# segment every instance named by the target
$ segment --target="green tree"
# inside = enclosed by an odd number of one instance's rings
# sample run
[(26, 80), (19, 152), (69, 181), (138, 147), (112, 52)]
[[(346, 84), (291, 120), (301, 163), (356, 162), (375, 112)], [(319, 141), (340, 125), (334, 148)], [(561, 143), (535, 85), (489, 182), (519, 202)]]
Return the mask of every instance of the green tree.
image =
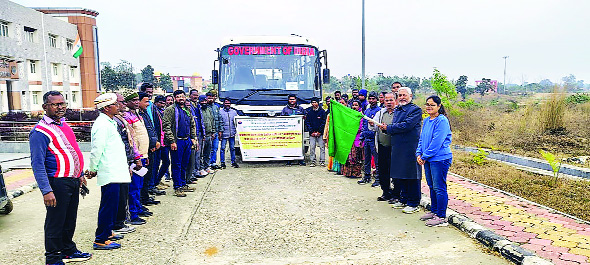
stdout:
[(485, 95), (485, 93), (493, 89), (493, 88), (490, 82), (491, 81), (490, 79), (482, 78), (482, 81), (478, 83), (476, 87), (475, 88), (475, 92), (479, 93), (481, 96)]
[(459, 77), (455, 84), (457, 92), (461, 93), (462, 98), (464, 99), (468, 96), (473, 93), (473, 89), (468, 87), (467, 85), (468, 77), (464, 75), (463, 75)]
[(115, 70), (117, 74), (117, 86), (120, 87), (131, 88), (131, 89), (135, 88), (136, 82), (135, 75), (133, 72), (133, 67), (131, 63), (127, 61), (123, 60), (121, 60), (121, 61), (115, 68)]
[(153, 84), (155, 80), (154, 73), (154, 69), (151, 65), (147, 65), (146, 67), (141, 70), (141, 81), (144, 82), (148, 82)]
[(443, 101), (448, 104), (452, 100), (454, 100), (457, 96), (457, 92), (454, 84), (447, 79), (446, 75), (442, 74), (439, 70), (435, 68), (431, 80), (432, 89), (436, 92), (438, 96), (440, 96)]
[(169, 73), (165, 74), (162, 74), (159, 81), (159, 87), (161, 88), (165, 91), (169, 93), (173, 92), (173, 83)]
[(117, 74), (113, 68), (112, 68), (111, 64), (107, 62), (103, 62), (102, 64), (101, 62), (100, 79), (100, 83), (102, 87), (105, 91), (113, 91), (117, 89)]

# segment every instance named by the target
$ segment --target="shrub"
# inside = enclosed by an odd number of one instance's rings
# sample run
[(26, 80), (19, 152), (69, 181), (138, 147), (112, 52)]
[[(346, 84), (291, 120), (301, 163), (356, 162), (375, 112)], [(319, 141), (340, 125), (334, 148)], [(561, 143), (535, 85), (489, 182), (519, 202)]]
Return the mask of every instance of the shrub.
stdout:
[(566, 103), (571, 104), (580, 104), (585, 103), (590, 101), (590, 94), (582, 93), (577, 93), (569, 96), (565, 99)]
[(564, 124), (564, 118), (565, 106), (566, 106), (563, 94), (554, 92), (551, 95), (550, 99), (546, 101), (543, 105), (541, 109), (541, 117), (542, 127), (543, 131), (552, 134), (558, 134), (561, 132), (565, 131)]
[(476, 164), (481, 166), (482, 165), (486, 162), (486, 157), (490, 154), (481, 148), (478, 148), (478, 152), (473, 154), (473, 157), (472, 162)]

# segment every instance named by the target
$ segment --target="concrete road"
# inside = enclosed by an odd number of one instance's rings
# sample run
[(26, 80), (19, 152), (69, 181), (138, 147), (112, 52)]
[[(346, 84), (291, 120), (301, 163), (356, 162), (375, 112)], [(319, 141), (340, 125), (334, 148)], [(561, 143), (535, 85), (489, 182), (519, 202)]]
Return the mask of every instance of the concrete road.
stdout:
[[(171, 188), (166, 196), (159, 196), (161, 205), (149, 207), (156, 214), (148, 219), (148, 223), (137, 227), (137, 232), (125, 236), (120, 250), (106, 251), (91, 251), (100, 194), (94, 180), (90, 184), (92, 194), (81, 200), (75, 237), (79, 249), (94, 253), (94, 258), (84, 264), (306, 264), (314, 263), (331, 264), (511, 264), (502, 258), (491, 253), (453, 227), (428, 228), (418, 218), (421, 213), (406, 215), (384, 203), (375, 201), (380, 192), (378, 188), (357, 185), (355, 180), (335, 175), (319, 167), (313, 168), (296, 166), (286, 167), (281, 163), (244, 164), (240, 169), (227, 168), (200, 180), (196, 185), (197, 191), (184, 198), (173, 198)], [(0, 217), (0, 264), (43, 264), (43, 222), (45, 213), (40, 192), (36, 190), (14, 199), (15, 211), (9, 215)]]

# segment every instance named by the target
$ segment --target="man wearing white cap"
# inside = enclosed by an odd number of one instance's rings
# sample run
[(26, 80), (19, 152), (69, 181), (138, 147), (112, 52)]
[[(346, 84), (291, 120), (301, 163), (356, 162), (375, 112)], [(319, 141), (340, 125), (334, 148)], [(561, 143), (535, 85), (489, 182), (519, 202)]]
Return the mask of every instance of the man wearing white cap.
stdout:
[(116, 93), (106, 93), (96, 98), (94, 102), (97, 108), (101, 113), (94, 123), (91, 132), (91, 141), (90, 164), (89, 171), (87, 174), (89, 179), (97, 175), (97, 183), (101, 188), (101, 199), (98, 216), (98, 221), (93, 248), (97, 250), (107, 250), (119, 248), (121, 245), (112, 241), (120, 239), (124, 236), (112, 234), (113, 227), (117, 214), (119, 202), (119, 195), (120, 183), (129, 183), (131, 180), (128, 167), (125, 148), (117, 129), (117, 123), (113, 118), (119, 111)]

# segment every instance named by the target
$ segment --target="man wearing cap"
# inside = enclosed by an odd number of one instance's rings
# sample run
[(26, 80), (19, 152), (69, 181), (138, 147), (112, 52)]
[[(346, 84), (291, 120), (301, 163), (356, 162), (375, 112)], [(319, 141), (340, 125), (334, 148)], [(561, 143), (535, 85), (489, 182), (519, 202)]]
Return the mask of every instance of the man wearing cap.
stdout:
[(219, 148), (220, 138), (222, 137), (222, 133), (224, 128), (222, 118), (220, 114), (222, 107), (219, 103), (216, 102), (217, 96), (217, 90), (213, 89), (207, 93), (206, 92), (207, 100), (208, 104), (213, 107), (212, 109), (213, 113), (216, 118), (217, 129), (218, 135), (212, 139), (211, 154), (210, 160), (209, 165), (210, 163), (212, 169), (221, 169), (221, 166), (217, 165), (217, 155)]
[(170, 146), (171, 154), (171, 163), (174, 192), (174, 195), (178, 197), (186, 197), (185, 191), (190, 193), (196, 189), (188, 186), (185, 180), (186, 172), (188, 170), (191, 148), (199, 148), (196, 138), (195, 120), (189, 108), (186, 107), (186, 96), (184, 91), (177, 90), (172, 93), (175, 99), (175, 104), (170, 106), (164, 111), (163, 120), (163, 124), (165, 140), (165, 144)]
[(86, 181), (82, 173), (84, 161), (74, 133), (65, 121), (64, 116), (67, 108), (67, 104), (62, 94), (57, 91), (49, 91), (43, 95), (43, 107), (45, 115), (30, 132), (29, 140), (31, 155), (31, 164), (35, 179), (42, 194), (46, 210), (44, 230), (45, 246), (45, 256), (46, 264), (63, 264), (63, 260), (68, 261), (83, 261), (91, 258), (92, 254), (80, 252), (72, 240), (75, 231), (79, 200), (80, 186)]
[(98, 220), (93, 247), (96, 250), (108, 250), (120, 248), (121, 245), (111, 241), (122, 239), (123, 235), (117, 235), (112, 232), (118, 209), (119, 201), (120, 183), (130, 183), (130, 178), (125, 149), (125, 147), (117, 130), (117, 123), (113, 118), (119, 111), (117, 100), (117, 96), (113, 93), (106, 93), (96, 98), (94, 102), (97, 109), (101, 112), (92, 127), (91, 134), (91, 146), (89, 171), (87, 173), (89, 179), (97, 176), (97, 183), (101, 188), (101, 200), (98, 215)]
[[(198, 90), (194, 89), (189, 91), (190, 105), (190, 109), (193, 115), (194, 121), (195, 119), (197, 141), (199, 147), (204, 147), (203, 140), (204, 142), (205, 131), (203, 126), (202, 115), (199, 99), (200, 98)], [(191, 153), (191, 159), (190, 161), (192, 165), (189, 169), (191, 173), (191, 178), (194, 177), (198, 178), (207, 176), (208, 172), (201, 166), (202, 154), (203, 148), (195, 148)], [(205, 100), (206, 96), (202, 99)]]
[[(147, 167), (149, 164), (148, 154), (150, 139), (147, 129), (142, 118), (138, 115), (137, 111), (139, 107), (139, 96), (137, 92), (133, 90), (127, 89), (122, 92), (128, 110), (123, 113), (123, 118), (128, 122), (132, 129), (131, 135), (132, 134), (135, 146), (139, 152), (142, 167)], [(147, 222), (139, 216), (146, 217), (152, 214), (146, 207), (142, 206), (140, 192), (143, 185), (143, 177), (133, 172), (131, 179), (131, 183), (129, 189), (129, 210), (130, 216), (129, 224), (136, 225), (141, 225)]]
[(306, 112), (305, 123), (310, 136), (310, 167), (316, 167), (316, 156), (315, 152), (316, 146), (320, 148), (320, 155), (319, 162), (321, 167), (325, 166), (325, 151), (323, 139), (322, 135), (325, 127), (326, 119), (326, 113), (324, 109), (319, 106), (319, 100), (317, 97), (313, 97), (310, 101), (312, 106), (308, 108)]
[(220, 118), (219, 111), (212, 101), (213, 96), (210, 91), (204, 96), (200, 95), (199, 100), (201, 107), (202, 120), (205, 133), (203, 143), (201, 166), (208, 173), (212, 173), (213, 169), (211, 166), (211, 157), (213, 154), (213, 143), (214, 139), (219, 137), (222, 133), (223, 129), (220, 122)]
[[(363, 139), (364, 147), (364, 176), (362, 180), (358, 181), (358, 184), (365, 184), (370, 182), (371, 178), (372, 164), (373, 159), (377, 168), (378, 166), (378, 157), (376, 148), (375, 143), (375, 132), (369, 129), (369, 124), (368, 120), (363, 120), (363, 129), (361, 133), (361, 139)], [(381, 108), (378, 105), (377, 93), (373, 91), (369, 94), (369, 105), (363, 113), (370, 118), (374, 118)], [(376, 177), (374, 182), (372, 186), (374, 187), (379, 185), (378, 177)], [(377, 169), (375, 174), (378, 175), (378, 171)], [(359, 98), (361, 98), (361, 94), (359, 94)]]

